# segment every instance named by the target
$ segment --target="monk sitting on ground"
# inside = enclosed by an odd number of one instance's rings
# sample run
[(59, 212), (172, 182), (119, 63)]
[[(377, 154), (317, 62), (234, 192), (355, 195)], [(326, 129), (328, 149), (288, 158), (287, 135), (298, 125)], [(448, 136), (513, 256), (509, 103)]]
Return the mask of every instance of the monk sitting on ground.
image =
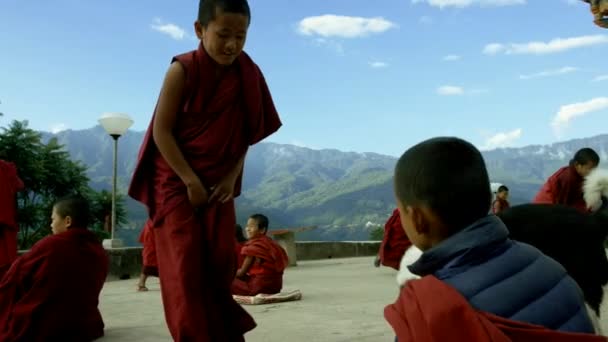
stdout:
[(282, 279), (284, 270), (288, 264), (288, 256), (284, 249), (274, 241), (266, 235), (269, 223), (267, 216), (256, 214), (248, 218), (246, 230), (249, 240), (242, 249), (241, 253), (245, 256), (242, 266), (238, 271), (235, 279), (232, 285), (232, 293), (236, 295), (241, 295), (254, 296), (258, 294), (275, 294), (280, 292), (282, 288)]
[(37, 242), (30, 251), (16, 260), (0, 283), (0, 341), (5, 342), (27, 341), (32, 342), (55, 341), (91, 341), (104, 336), (104, 323), (98, 308), (98, 299), (107, 275), (109, 264), (107, 255), (94, 233), (86, 229), (89, 222), (89, 207), (85, 199), (78, 196), (70, 196), (56, 202), (52, 211), (51, 226), (53, 234)]
[(18, 231), (17, 218), (17, 205), (16, 198), (17, 192), (23, 190), (24, 186), (23, 182), (19, 177), (14, 163), (0, 160), (0, 253), (0, 279), (17, 257), (18, 248), (17, 245), (17, 235)]
[(418, 144), (406, 151), (399, 160), (395, 169), (394, 186), (403, 229), (413, 244), (423, 252), (419, 259), (408, 267), (409, 271), (422, 279), (409, 281), (404, 285), (396, 302), (385, 309), (385, 316), (395, 331), (400, 342), (413, 341), (595, 341), (594, 329), (586, 310), (582, 291), (561, 265), (532, 246), (511, 240), (506, 225), (495, 215), (488, 215), (492, 196), (486, 167), (482, 155), (472, 144), (457, 138), (434, 138)]
[(379, 267), (381, 264), (399, 271), (400, 262), (405, 252), (412, 244), (403, 230), (400, 219), (398, 209), (395, 209), (385, 225), (383, 239), (377, 256), (375, 262), (375, 266)]

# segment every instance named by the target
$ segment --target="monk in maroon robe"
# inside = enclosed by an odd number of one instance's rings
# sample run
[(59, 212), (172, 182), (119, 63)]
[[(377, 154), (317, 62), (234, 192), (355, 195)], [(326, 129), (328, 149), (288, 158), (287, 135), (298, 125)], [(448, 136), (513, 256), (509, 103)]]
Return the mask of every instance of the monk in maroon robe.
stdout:
[(589, 210), (583, 196), (583, 188), (584, 178), (571, 166), (561, 168), (550, 177), (543, 186), (535, 197), (532, 203), (557, 204), (573, 207), (583, 212), (588, 212)]
[(30, 251), (18, 258), (0, 281), (0, 341), (7, 342), (27, 341), (32, 342), (61, 341), (91, 341), (104, 336), (104, 323), (98, 308), (99, 295), (108, 274), (109, 263), (107, 255), (94, 233), (86, 229), (89, 213), (86, 201), (78, 197), (70, 197), (58, 201), (53, 210), (51, 226), (54, 234), (37, 242)]
[(238, 223), (235, 227), (236, 232), (236, 236), (235, 253), (237, 257), (237, 269), (240, 269), (242, 265), (245, 258), (245, 256), (241, 253), (244, 246), (247, 241), (247, 240), (244, 236), (242, 228)]
[(249, 239), (245, 244), (241, 252), (245, 257), (242, 265), (236, 274), (236, 278), (232, 284), (232, 294), (239, 295), (254, 296), (258, 294), (275, 294), (281, 292), (283, 281), (283, 274), (285, 269), (288, 265), (288, 257), (286, 251), (277, 243), (267, 236), (268, 224), (268, 220), (266, 216), (257, 214), (248, 219), (247, 232)]
[(608, 341), (606, 337), (588, 334), (570, 333), (550, 330), (543, 327), (510, 320), (473, 309), (463, 296), (453, 288), (433, 276), (426, 276), (419, 280), (410, 280), (402, 289), (396, 302), (386, 307), (384, 313), (386, 319), (395, 331), (398, 342), (437, 342), (452, 341), (485, 342), (590, 342)]
[(399, 210), (395, 209), (392, 214), (392, 215), (385, 224), (383, 237), (378, 256), (378, 261), (383, 265), (394, 269), (399, 270), (401, 258), (402, 258), (405, 252), (412, 244), (408, 238), (402, 226), (399, 214)]
[(585, 177), (590, 174), (592, 170), (598, 166), (600, 161), (599, 155), (592, 149), (588, 148), (584, 148), (577, 151), (574, 157), (570, 162), (569, 166), (562, 167), (549, 178), (532, 201), (536, 203), (555, 204), (573, 207), (585, 213), (590, 211), (584, 199), (583, 192), (583, 186)]
[(17, 205), (16, 196), (18, 192), (24, 189), (24, 184), (18, 175), (15, 165), (11, 162), (0, 160), (0, 279), (17, 257), (18, 251), (17, 235), (18, 231), (17, 218)]
[(230, 288), (236, 272), (236, 261), (234, 227), (236, 223), (234, 198), (240, 194), (243, 165), (248, 147), (262, 140), (279, 129), (281, 123), (262, 73), (258, 67), (242, 49), (249, 22), (249, 8), (245, 0), (235, 2), (217, 1), (200, 1), (199, 19), (195, 24), (196, 34), (202, 41), (198, 49), (175, 57), (167, 73), (154, 116), (144, 139), (129, 191), (131, 197), (147, 206), (154, 228), (162, 296), (167, 324), (174, 341), (244, 341), (243, 334), (256, 326), (253, 319), (232, 297)]
[(143, 244), (142, 255), (142, 272), (140, 275), (137, 291), (148, 291), (146, 285), (146, 281), (149, 276), (159, 277), (159, 274), (154, 235), (154, 231), (152, 227), (152, 221), (148, 219), (139, 237), (139, 242)]

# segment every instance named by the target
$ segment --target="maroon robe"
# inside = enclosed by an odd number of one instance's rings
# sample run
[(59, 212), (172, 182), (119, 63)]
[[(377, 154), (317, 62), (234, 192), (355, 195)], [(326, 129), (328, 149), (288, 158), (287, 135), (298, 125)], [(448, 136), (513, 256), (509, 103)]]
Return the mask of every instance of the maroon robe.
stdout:
[[(185, 185), (160, 154), (152, 137), (154, 120), (153, 117), (139, 153), (139, 157), (128, 195), (147, 206), (155, 231), (156, 247), (165, 317), (174, 341), (242, 341), (244, 333), (256, 327), (253, 318), (232, 298), (230, 287), (236, 271), (235, 241), (234, 228), (236, 221), (234, 201), (211, 203), (195, 210), (190, 203)], [(281, 123), (262, 73), (246, 53), (241, 53), (234, 65), (220, 81), (218, 85), (214, 84), (214, 63), (200, 44), (198, 50), (177, 56), (172, 60), (181, 63), (187, 73), (183, 99), (174, 134), (183, 155), (206, 187), (213, 186), (232, 170), (250, 146), (262, 140), (279, 129)], [(234, 196), (239, 196), (242, 174), (237, 179)]]
[(479, 342), (590, 342), (608, 341), (606, 337), (588, 334), (559, 332), (535, 325), (510, 320), (488, 313), (475, 310), (458, 291), (433, 276), (426, 276), (419, 280), (411, 280), (402, 288), (396, 302), (386, 307), (384, 313), (386, 319), (395, 331), (399, 342), (433, 342), (456, 341)]
[(392, 215), (385, 224), (383, 240), (380, 247), (379, 254), (380, 260), (383, 265), (394, 269), (399, 270), (401, 258), (402, 258), (405, 252), (412, 244), (402, 227), (398, 209), (394, 209)]
[(589, 210), (583, 196), (583, 189), (584, 179), (576, 170), (574, 166), (568, 166), (561, 168), (550, 177), (537, 194), (533, 202), (535, 203), (558, 204), (573, 207), (585, 213), (589, 213)]
[(73, 228), (66, 232), (46, 237), (35, 244), (30, 251), (18, 258), (0, 282), (0, 341), (7, 342), (26, 341), (30, 342), (57, 341), (91, 341), (104, 335), (104, 324), (98, 308), (99, 296), (108, 273), (109, 264), (108, 257), (94, 233), (85, 229)]
[(24, 190), (24, 185), (22, 181), (19, 177), (15, 165), (11, 162), (0, 160), (0, 279), (17, 257), (18, 251), (17, 235), (18, 231), (17, 218), (17, 205), (16, 196), (18, 192)]
[(159, 276), (154, 235), (154, 231), (152, 225), (152, 221), (148, 219), (139, 237), (139, 242), (143, 244), (142, 254), (143, 274), (157, 277)]
[(496, 198), (496, 199), (493, 203), (492, 208), (492, 212), (493, 214), (497, 214), (505, 210), (507, 210), (510, 206), (509, 202), (508, 201), (501, 198)]
[(236, 295), (241, 295), (254, 296), (258, 294), (275, 294), (280, 292), (282, 288), (282, 281), (283, 273), (288, 264), (288, 257), (286, 251), (278, 244), (266, 235), (249, 240), (242, 249), (241, 254), (255, 258), (254, 262), (248, 271), (248, 277), (245, 279), (236, 278), (233, 282), (232, 287), (232, 293)]

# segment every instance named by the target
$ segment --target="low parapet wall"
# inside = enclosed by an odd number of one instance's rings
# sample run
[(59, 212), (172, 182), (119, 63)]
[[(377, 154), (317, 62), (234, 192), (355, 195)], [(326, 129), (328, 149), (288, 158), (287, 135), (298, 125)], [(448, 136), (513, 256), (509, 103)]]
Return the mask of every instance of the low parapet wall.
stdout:
[[(297, 241), (296, 246), (297, 260), (315, 260), (337, 258), (363, 257), (376, 255), (379, 249), (380, 242), (372, 241), (355, 241), (333, 242)], [(110, 260), (110, 269), (109, 280), (124, 279), (133, 278), (139, 276), (142, 266), (142, 256), (141, 258), (142, 247), (127, 247), (107, 250)], [(21, 254), (27, 251), (20, 251)]]

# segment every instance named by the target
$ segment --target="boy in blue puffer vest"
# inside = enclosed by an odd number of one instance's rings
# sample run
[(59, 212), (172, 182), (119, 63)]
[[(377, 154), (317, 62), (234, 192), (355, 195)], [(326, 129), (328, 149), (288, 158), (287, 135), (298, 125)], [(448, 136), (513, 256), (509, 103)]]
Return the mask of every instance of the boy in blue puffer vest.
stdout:
[(398, 161), (395, 171), (395, 193), (403, 227), (407, 235), (414, 245), (423, 251), (421, 257), (408, 268), (412, 273), (421, 277), (432, 275), (453, 288), (465, 298), (474, 309), (512, 320), (542, 326), (552, 330), (567, 332), (595, 333), (586, 310), (581, 290), (561, 265), (532, 246), (511, 240), (507, 228), (498, 217), (488, 214), (492, 196), (489, 183), (488, 173), (481, 153), (471, 144), (458, 138), (441, 137), (424, 141), (407, 150)]

